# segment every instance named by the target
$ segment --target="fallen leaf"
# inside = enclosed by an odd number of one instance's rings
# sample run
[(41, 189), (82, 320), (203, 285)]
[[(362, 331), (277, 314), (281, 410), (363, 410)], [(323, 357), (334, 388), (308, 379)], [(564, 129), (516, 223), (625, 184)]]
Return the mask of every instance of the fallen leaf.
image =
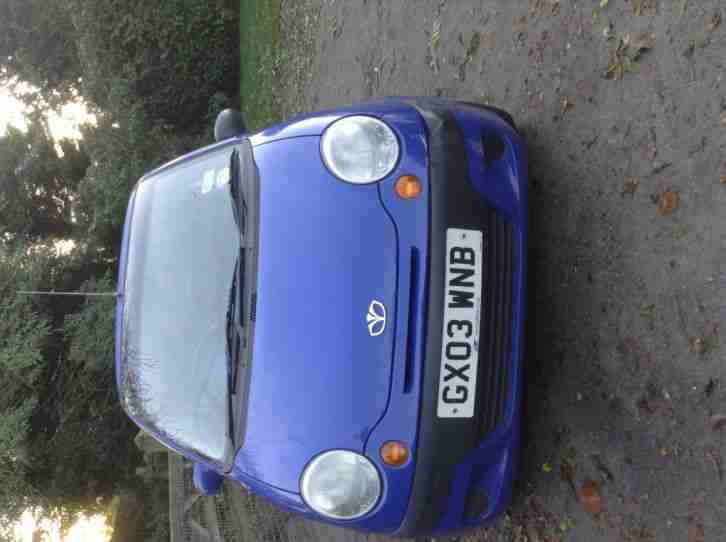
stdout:
[(440, 32), (441, 26), (439, 19), (435, 20), (434, 19), (432, 31), (430, 39), (430, 47), (435, 50), (438, 46), (440, 41), (441, 36)]
[(718, 13), (714, 13), (709, 19), (706, 26), (706, 30), (709, 32), (712, 32), (720, 25), (721, 21), (721, 15)]
[(713, 430), (716, 431), (726, 429), (726, 414), (715, 414), (710, 417), (710, 423)]
[(655, 8), (653, 0), (633, 0), (633, 11), (635, 15), (639, 16), (644, 14), (645, 10), (649, 9), (651, 10)]
[(574, 107), (574, 102), (572, 102), (569, 98), (565, 97), (561, 100), (562, 113), (563, 115)]
[(483, 47), (490, 50), (495, 48), (496, 44), (496, 37), (494, 32), (490, 31), (483, 34), (481, 38), (481, 42)]
[(631, 177), (632, 178), (627, 178), (623, 186), (623, 189), (621, 193), (622, 196), (628, 195), (633, 196), (637, 190), (639, 185), (639, 180)]
[(647, 51), (653, 48), (655, 44), (655, 35), (648, 32), (640, 32), (630, 37), (629, 41), (627, 44), (632, 51), (632, 60), (636, 60), (641, 56), (643, 52)]
[(481, 42), (481, 37), (478, 32), (474, 32), (471, 37), (468, 45), (466, 53), (466, 57), (469, 59), (474, 56), (479, 49)]
[(656, 305), (654, 304), (645, 304), (641, 306), (640, 311), (641, 316), (645, 318), (652, 318), (655, 316), (656, 310)]
[(550, 463), (544, 463), (542, 466), (542, 468), (543, 472), (547, 473), (551, 473), (553, 469)]
[(575, 478), (575, 468), (571, 461), (566, 460), (561, 463), (560, 468), (560, 476), (563, 482), (566, 482), (572, 489), (576, 497), (577, 491), (574, 478)]
[(550, 15), (555, 15), (559, 11), (560, 5), (560, 0), (530, 0), (530, 7), (529, 11), (530, 15), (539, 17), (540, 16), (549, 14)]
[(527, 29), (527, 17), (524, 15), (516, 18), (513, 22), (513, 31), (515, 35), (519, 34), (523, 34)]
[(582, 484), (580, 491), (580, 499), (586, 512), (595, 515), (601, 512), (601, 505), (600, 484), (594, 481), (589, 479)]
[(701, 337), (693, 337), (689, 340), (691, 351), (697, 354), (704, 354), (707, 350), (706, 341)]
[(627, 530), (625, 539), (629, 542), (656, 542), (655, 535), (652, 530), (642, 524), (635, 527), (632, 527)]
[(610, 55), (608, 67), (604, 75), (605, 78), (619, 80), (627, 73), (637, 72), (639, 69), (638, 61), (642, 53), (652, 47), (652, 43), (647, 39), (648, 33), (643, 33), (633, 37), (627, 35), (617, 41), (617, 46), (610, 51)]
[(674, 229), (673, 236), (676, 240), (680, 240), (685, 238), (686, 237), (688, 233), (688, 228), (684, 225), (679, 225)]
[(722, 174), (720, 178), (720, 183), (726, 185), (726, 174)]
[(723, 480), (723, 473), (721, 461), (721, 457), (719, 451), (714, 447), (708, 447), (705, 451), (706, 456), (712, 463), (715, 469), (718, 476), (719, 480)]
[(666, 216), (671, 214), (678, 208), (679, 204), (679, 193), (672, 191), (667, 191), (662, 193), (659, 199), (658, 208), (658, 213), (662, 216)]
[(697, 514), (689, 515), (688, 522), (688, 535), (687, 542), (704, 542), (705, 538), (705, 534), (703, 525), (700, 519)]

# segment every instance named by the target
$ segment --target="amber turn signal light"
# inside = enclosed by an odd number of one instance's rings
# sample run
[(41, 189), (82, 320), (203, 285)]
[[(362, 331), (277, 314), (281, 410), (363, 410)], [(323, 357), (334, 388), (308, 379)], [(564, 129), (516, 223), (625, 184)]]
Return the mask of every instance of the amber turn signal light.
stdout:
[(394, 441), (387, 441), (381, 449), (381, 458), (386, 465), (397, 467), (404, 465), (408, 461), (409, 455), (409, 451), (406, 445), (400, 442)]
[(395, 190), (398, 196), (404, 199), (413, 199), (419, 197), (422, 193), (423, 189), (420, 181), (415, 175), (404, 175), (399, 177), (395, 184)]

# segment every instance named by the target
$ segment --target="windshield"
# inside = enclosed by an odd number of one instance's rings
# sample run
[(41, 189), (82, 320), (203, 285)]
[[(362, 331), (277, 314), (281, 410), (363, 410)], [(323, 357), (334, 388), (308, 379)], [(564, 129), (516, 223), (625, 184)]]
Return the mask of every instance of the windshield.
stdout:
[(163, 170), (140, 183), (137, 189), (130, 231), (124, 299), (124, 326), (122, 344), (122, 398), (130, 414), (160, 436), (218, 463), (223, 462), (229, 448), (227, 389), (226, 316), (231, 281), (240, 247), (239, 231), (235, 223), (229, 192), (229, 163), (233, 147), (227, 147)]

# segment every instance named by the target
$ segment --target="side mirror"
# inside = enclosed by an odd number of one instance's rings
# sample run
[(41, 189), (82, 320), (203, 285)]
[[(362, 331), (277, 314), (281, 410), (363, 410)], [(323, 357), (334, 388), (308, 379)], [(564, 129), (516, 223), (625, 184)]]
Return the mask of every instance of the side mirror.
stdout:
[(204, 495), (213, 495), (217, 494), (222, 483), (223, 479), (222, 475), (200, 463), (195, 463), (193, 469), (193, 482), (195, 487)]
[(226, 109), (219, 113), (216, 119), (214, 129), (214, 137), (216, 142), (220, 141), (241, 135), (246, 131), (246, 128), (243, 116), (239, 111), (232, 109)]

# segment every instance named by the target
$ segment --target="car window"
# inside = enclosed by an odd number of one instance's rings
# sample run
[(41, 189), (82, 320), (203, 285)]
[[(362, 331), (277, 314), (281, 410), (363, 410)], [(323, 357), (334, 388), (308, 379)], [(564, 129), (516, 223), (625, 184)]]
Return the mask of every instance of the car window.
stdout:
[(228, 187), (230, 147), (164, 170), (142, 182), (137, 189), (130, 232), (127, 271), (124, 295), (124, 326), (122, 344), (122, 396), (130, 414), (159, 435), (217, 462), (222, 462), (227, 450), (227, 395), (225, 318), (229, 291), (239, 244), (239, 238), (233, 216)]

